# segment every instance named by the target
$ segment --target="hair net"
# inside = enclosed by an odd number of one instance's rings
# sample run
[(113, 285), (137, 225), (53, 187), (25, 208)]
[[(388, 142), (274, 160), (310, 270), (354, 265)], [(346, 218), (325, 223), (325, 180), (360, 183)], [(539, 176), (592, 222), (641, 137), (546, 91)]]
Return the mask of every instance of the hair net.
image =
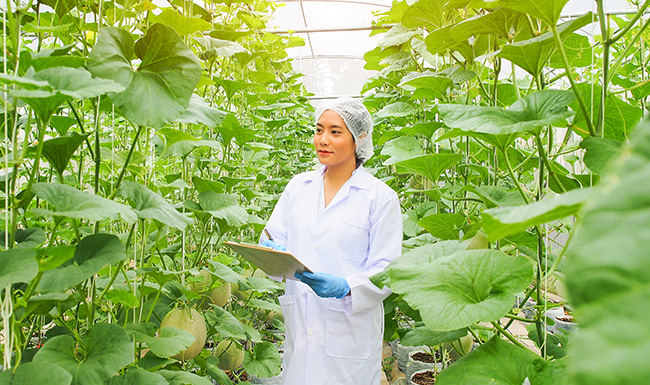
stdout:
[(339, 114), (354, 138), (356, 145), (356, 156), (364, 163), (373, 155), (374, 151), (372, 140), (372, 134), (373, 124), (371, 116), (368, 110), (359, 100), (350, 98), (342, 98), (329, 101), (324, 103), (317, 108), (316, 115), (317, 122), (323, 112), (327, 110), (331, 110)]

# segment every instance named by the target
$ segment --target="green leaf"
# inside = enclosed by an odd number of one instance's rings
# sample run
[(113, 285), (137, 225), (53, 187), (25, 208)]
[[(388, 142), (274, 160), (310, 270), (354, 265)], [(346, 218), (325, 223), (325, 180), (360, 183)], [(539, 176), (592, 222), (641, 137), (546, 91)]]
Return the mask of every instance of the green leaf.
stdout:
[(464, 131), (498, 135), (503, 135), (528, 132), (536, 130), (543, 126), (553, 124), (572, 115), (567, 106), (576, 98), (571, 91), (553, 90), (542, 90), (530, 94), (516, 102), (506, 109), (470, 105), (448, 104), (438, 104), (438, 110), (444, 121), (450, 127)]
[[(571, 33), (563, 42), (564, 50), (571, 68), (587, 67), (597, 62), (593, 48), (587, 36), (585, 36), (575, 33)], [(559, 51), (557, 51), (550, 59), (549, 67), (560, 69), (564, 69), (564, 65)]]
[[(56, 170), (59, 174), (63, 174), (70, 160), (78, 148), (86, 139), (91, 134), (79, 134), (73, 132), (71, 135), (58, 137), (46, 140), (43, 144), (42, 154)], [(28, 151), (28, 155), (34, 155), (36, 151), (36, 146), (31, 146)]]
[(41, 0), (40, 3), (47, 5), (54, 9), (59, 18), (63, 18), (67, 14), (68, 14), (70, 10), (74, 9), (78, 3), (73, 0)]
[(404, 136), (392, 140), (386, 143), (382, 148), (381, 155), (389, 156), (389, 159), (383, 162), (384, 165), (392, 165), (400, 161), (408, 159), (422, 154), (422, 146), (418, 140), (409, 136)]
[(50, 216), (59, 216), (84, 219), (94, 221), (98, 221), (108, 219), (117, 219), (121, 218), (128, 223), (132, 223), (136, 221), (137, 217), (136, 213), (129, 207), (99, 196), (80, 191), (70, 186), (60, 184), (42, 183), (34, 183), (32, 190), (38, 197), (50, 203), (57, 210), (53, 211), (47, 209), (35, 208), (31, 210), (37, 215)]
[(47, 81), (52, 86), (53, 90), (63, 95), (75, 98), (82, 99), (96, 97), (111, 92), (120, 92), (124, 90), (124, 86), (110, 79), (93, 78), (90, 72), (83, 68), (59, 67), (45, 69), (35, 74), (34, 78)]
[(477, 322), (490, 322), (499, 319), (510, 311), (515, 293), (527, 288), (533, 276), (533, 266), (526, 257), (513, 257), (496, 250), (483, 249), (460, 251), (448, 256), (440, 257), (429, 263), (421, 263), (416, 266), (394, 266), (389, 269), (391, 287), (395, 293), (401, 294), (409, 305), (420, 312), (423, 321), (431, 330), (448, 331), (464, 328)]
[(238, 227), (247, 223), (248, 219), (248, 214), (245, 209), (239, 206), (237, 198), (231, 195), (225, 194), (220, 194), (213, 191), (206, 191), (199, 194), (198, 199), (203, 211), (209, 213), (216, 218), (225, 220), (229, 227)]
[(557, 359), (552, 361), (548, 361), (543, 359), (538, 359), (533, 361), (529, 370), (529, 376), (531, 385), (571, 385), (573, 384), (567, 371), (567, 359)]
[(123, 260), (126, 256), (125, 248), (117, 236), (110, 234), (93, 234), (82, 239), (77, 246), (74, 255), (73, 261), (57, 269), (51, 270), (44, 272), (39, 288), (43, 292), (60, 292), (71, 288), (89, 278), (103, 267)]
[(572, 243), (568, 250), (569, 259), (565, 270), (567, 287), (573, 305), (578, 309), (582, 306), (593, 302), (597, 303), (611, 296), (641, 290), (647, 287), (650, 280), (650, 271), (648, 267), (647, 254), (650, 249), (650, 239), (647, 235), (650, 230), (650, 201), (646, 183), (650, 177), (650, 123), (644, 122), (638, 128), (629, 144), (623, 150), (622, 154), (610, 164), (610, 172), (601, 178), (600, 185), (596, 187), (594, 195), (584, 204)]
[(182, 230), (193, 223), (191, 219), (179, 212), (169, 203), (163, 198), (146, 187), (138, 183), (126, 180), (124, 180), (120, 186), (119, 195), (129, 199), (132, 203), (133, 208), (139, 218), (146, 219), (155, 219), (169, 226)]
[(385, 49), (394, 46), (398, 46), (407, 42), (414, 36), (416, 35), (417, 31), (410, 29), (406, 28), (401, 24), (396, 24), (385, 34), (381, 41), (377, 44), (381, 49)]
[[(555, 38), (551, 32), (547, 32), (543, 34), (527, 40), (515, 42), (504, 46), (498, 54), (498, 56), (514, 63), (535, 77), (542, 72), (556, 52), (557, 48)], [(589, 12), (579, 18), (573, 19), (558, 25), (557, 29), (560, 36), (561, 40), (565, 40), (575, 31), (593, 22), (593, 14)]]
[[(631, 284), (638, 279), (634, 276), (624, 290), (619, 288), (614, 292), (601, 299), (597, 298), (592, 305), (576, 308), (580, 317), (580, 327), (572, 337), (569, 347), (569, 363), (568, 372), (572, 374), (575, 384), (585, 385), (597, 383), (623, 385), (645, 383), (650, 375), (650, 368), (646, 363), (650, 353), (650, 324), (647, 319), (650, 315), (650, 305), (647, 300), (650, 295), (650, 285), (648, 280), (634, 288)], [(594, 279), (589, 279), (594, 271), (592, 263), (585, 271), (576, 273), (579, 275), (586, 275), (587, 279), (575, 276), (576, 272), (572, 270), (573, 280), (588, 280), (595, 285), (602, 283), (606, 288), (611, 287), (606, 276), (600, 274)], [(620, 259), (623, 264), (631, 259), (643, 259), (643, 255), (631, 257), (626, 250), (612, 259)], [(618, 240), (618, 246), (629, 241), (629, 237)], [(643, 267), (646, 277), (648, 276), (647, 260)], [(602, 258), (602, 252), (598, 252), (596, 264)], [(612, 276), (619, 275), (624, 272), (612, 272)], [(593, 287), (602, 293), (602, 288)], [(585, 256), (580, 255), (582, 263)], [(639, 230), (631, 230), (638, 234)], [(647, 231), (647, 224), (643, 230)]]
[(215, 312), (205, 312), (206, 319), (210, 325), (215, 327), (223, 338), (243, 339), (247, 339), (247, 335), (242, 323), (237, 318), (227, 311), (217, 306), (213, 306), (212, 308)]
[[(509, 9), (524, 13), (544, 21), (548, 26), (557, 24), (564, 6), (568, 3), (569, 0), (548, 0), (544, 1), (528, 0), (497, 0), (498, 6), (502, 6)], [(488, 2), (491, 6), (489, 7), (494, 7), (494, 1)]]
[(152, 337), (143, 335), (138, 338), (139, 341), (145, 342), (152, 353), (159, 357), (164, 357), (164, 358), (173, 356), (184, 350), (194, 343), (196, 338), (193, 334), (186, 330), (178, 329), (174, 327), (165, 327), (160, 330), (160, 335), (157, 337)]
[(208, 60), (213, 60), (219, 57), (229, 57), (239, 53), (248, 53), (249, 51), (239, 44), (235, 42), (227, 40), (222, 40), (212, 37), (206, 36), (204, 37), (198, 37), (192, 38), (198, 43), (206, 49), (202, 53), (202, 58)]
[(211, 23), (203, 19), (194, 17), (190, 18), (183, 15), (173, 9), (167, 8), (162, 11), (162, 13), (154, 18), (153, 22), (158, 22), (171, 27), (181, 36), (183, 36), (201, 31), (207, 31), (212, 29)]
[[(609, 94), (606, 98), (605, 103), (605, 118), (603, 126), (603, 134), (605, 138), (621, 141), (626, 141), (636, 124), (640, 121), (643, 116), (643, 112), (640, 107), (636, 107), (622, 100), (613, 94)], [(576, 88), (585, 101), (596, 100), (600, 100), (602, 88), (598, 84), (581, 83), (576, 85)], [(584, 116), (576, 101), (571, 106), (576, 112), (572, 128), (577, 133), (583, 137), (590, 137)], [(600, 103), (594, 102), (586, 105), (592, 111), (592, 117), (597, 117), (600, 110)]]
[(0, 252), (0, 287), (5, 288), (10, 284), (21, 282), (29, 282), (35, 277), (39, 270), (38, 264), (36, 260), (36, 251), (33, 249), (10, 249), (5, 251)]
[(127, 306), (125, 307), (133, 308), (139, 306), (139, 301), (137, 297), (131, 292), (123, 289), (112, 289), (107, 292), (105, 296), (107, 300), (111, 301), (117, 304), (117, 303)]
[(404, 88), (412, 87), (416, 89), (427, 89), (432, 91), (435, 98), (441, 99), (445, 98), (449, 89), (453, 88), (454, 83), (450, 78), (434, 73), (428, 73), (413, 73), (404, 77), (398, 86)]
[(431, 154), (419, 156), (406, 160), (395, 163), (398, 172), (404, 173), (404, 171), (413, 173), (424, 176), (435, 183), (444, 171), (460, 162), (462, 158), (462, 154), (448, 154), (443, 153), (439, 154)]
[(605, 138), (587, 137), (580, 142), (580, 147), (586, 150), (583, 160), (586, 166), (593, 172), (597, 174), (601, 174), (606, 170), (606, 166), (611, 160), (616, 158), (622, 152), (621, 148), (623, 143), (619, 141)]
[(245, 351), (244, 360), (243, 364), (246, 372), (256, 376), (265, 378), (275, 376), (280, 373), (281, 357), (275, 345), (270, 342), (267, 341), (256, 344), (253, 348), (253, 352)]
[(571, 215), (575, 215), (583, 204), (588, 198), (592, 192), (591, 188), (585, 188), (572, 190), (554, 197), (542, 200), (522, 206), (512, 206), (501, 208), (485, 209), (482, 214), (482, 224), (489, 241), (494, 241), (527, 229), (533, 226), (564, 218)]
[(163, 370), (159, 370), (155, 372), (161, 375), (168, 381), (169, 385), (212, 385), (212, 382), (208, 378), (199, 376), (190, 372), (182, 371)]
[[(112, 101), (122, 112), (126, 118), (139, 125), (160, 127), (180, 117), (188, 106), (193, 91), (201, 76), (201, 67), (196, 57), (172, 28), (159, 24), (154, 24), (147, 31), (144, 37), (134, 44), (131, 35), (125, 30), (112, 27), (102, 28), (95, 46), (89, 57), (88, 68), (94, 76), (115, 80), (127, 88), (122, 92), (110, 95)], [(142, 61), (135, 72), (131, 66), (131, 59), (134, 54)]]
[(168, 385), (169, 383), (162, 375), (139, 368), (135, 367), (131, 367), (122, 375), (113, 377), (108, 383), (108, 385), (131, 385), (135, 384), (140, 385)]
[(33, 362), (39, 364), (54, 364), (66, 370), (73, 378), (71, 385), (104, 384), (121, 369), (133, 361), (133, 345), (124, 329), (117, 325), (98, 323), (91, 327), (82, 338), (82, 346), (78, 346), (71, 335), (62, 335), (54, 337), (46, 342), (44, 346), (36, 353)]
[(177, 120), (179, 122), (184, 123), (203, 124), (209, 127), (215, 127), (222, 123), (225, 118), (226, 113), (218, 109), (209, 106), (205, 100), (196, 94), (192, 94), (189, 105), (187, 108)]
[(46, 384), (67, 385), (71, 383), (73, 377), (69, 373), (59, 366), (49, 363), (42, 363), (26, 362), (15, 368), (15, 372), (11, 369), (0, 372), (0, 385), (25, 385)]
[(402, 102), (394, 102), (396, 103), (389, 104), (384, 107), (379, 111), (374, 114), (374, 118), (386, 118), (403, 117), (410, 116), (416, 113), (415, 108), (411, 104)]
[(461, 384), (484, 385), (521, 385), (528, 376), (528, 366), (540, 357), (530, 351), (501, 340), (496, 336), (469, 353), (441, 372), (437, 378), (436, 385), (456, 385)]
[(404, 12), (401, 19), (401, 24), (408, 28), (415, 28), (422, 27), (427, 29), (430, 31), (443, 27), (446, 23), (445, 13), (446, 15), (445, 3), (435, 0), (419, 0), (408, 7)]
[(422, 227), (431, 234), (439, 239), (448, 240), (458, 240), (460, 230), (466, 222), (466, 218), (462, 215), (449, 213), (442, 213), (423, 217), (417, 224)]
[(466, 328), (451, 331), (441, 332), (432, 330), (425, 326), (416, 326), (416, 327), (408, 329), (404, 335), (400, 339), (400, 343), (405, 346), (435, 346), (447, 342), (453, 342), (468, 334)]

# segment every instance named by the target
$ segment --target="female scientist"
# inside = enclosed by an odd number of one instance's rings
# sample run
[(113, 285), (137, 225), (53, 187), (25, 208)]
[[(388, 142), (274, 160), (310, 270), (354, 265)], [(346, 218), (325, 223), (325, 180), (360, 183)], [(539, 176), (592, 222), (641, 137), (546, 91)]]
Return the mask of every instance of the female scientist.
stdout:
[(316, 115), (316, 128), (313, 141), (319, 162), (324, 166), (317, 170), (300, 174), (291, 179), (265, 227), (272, 240), (264, 238), (262, 244), (281, 250), (285, 247), (314, 271), (295, 275), (300, 280), (287, 280), (285, 294), (279, 298), (285, 322), (286, 332), (283, 362), (283, 380), (285, 385), (380, 385), (383, 330), (383, 301), (390, 293), (388, 288), (378, 289), (368, 278), (381, 271), (395, 258), (401, 254), (402, 226), (400, 207), (397, 194), (385, 184), (367, 172), (361, 165), (373, 154), (371, 116), (363, 104), (355, 99), (338, 99), (318, 109)]

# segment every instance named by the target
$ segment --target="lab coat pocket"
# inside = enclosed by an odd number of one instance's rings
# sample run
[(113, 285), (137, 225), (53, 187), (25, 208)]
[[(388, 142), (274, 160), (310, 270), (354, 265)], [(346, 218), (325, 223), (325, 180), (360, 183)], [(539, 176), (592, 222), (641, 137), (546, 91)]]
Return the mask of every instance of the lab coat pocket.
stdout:
[(364, 218), (355, 218), (346, 218), (341, 221), (341, 225), (338, 231), (338, 240), (337, 245), (338, 251), (338, 255), (342, 258), (355, 261), (362, 261), (366, 258), (369, 241), (369, 232), (370, 224), (368, 220)]
[(296, 321), (296, 301), (294, 295), (284, 295), (278, 297), (281, 307), (282, 314), (284, 319), (285, 327), (285, 331), (288, 338), (293, 339), (293, 334), (295, 333)]
[(335, 357), (353, 359), (366, 359), (370, 357), (371, 326), (371, 315), (370, 311), (364, 311), (350, 315), (346, 314), (340, 300), (333, 300), (329, 305), (327, 314), (325, 338), (325, 348), (328, 356)]

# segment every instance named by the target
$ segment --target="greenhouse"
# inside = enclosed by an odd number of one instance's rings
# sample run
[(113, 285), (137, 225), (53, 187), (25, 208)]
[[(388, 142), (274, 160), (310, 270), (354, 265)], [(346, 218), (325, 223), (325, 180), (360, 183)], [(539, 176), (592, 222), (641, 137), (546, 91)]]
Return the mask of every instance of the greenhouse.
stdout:
[(1, 4), (3, 56), (1, 130), (0, 385), (252, 384), (317, 385), (537, 385), (650, 384), (650, 332), (650, 125), (645, 118), (650, 90), (650, 0), (8, 0)]

